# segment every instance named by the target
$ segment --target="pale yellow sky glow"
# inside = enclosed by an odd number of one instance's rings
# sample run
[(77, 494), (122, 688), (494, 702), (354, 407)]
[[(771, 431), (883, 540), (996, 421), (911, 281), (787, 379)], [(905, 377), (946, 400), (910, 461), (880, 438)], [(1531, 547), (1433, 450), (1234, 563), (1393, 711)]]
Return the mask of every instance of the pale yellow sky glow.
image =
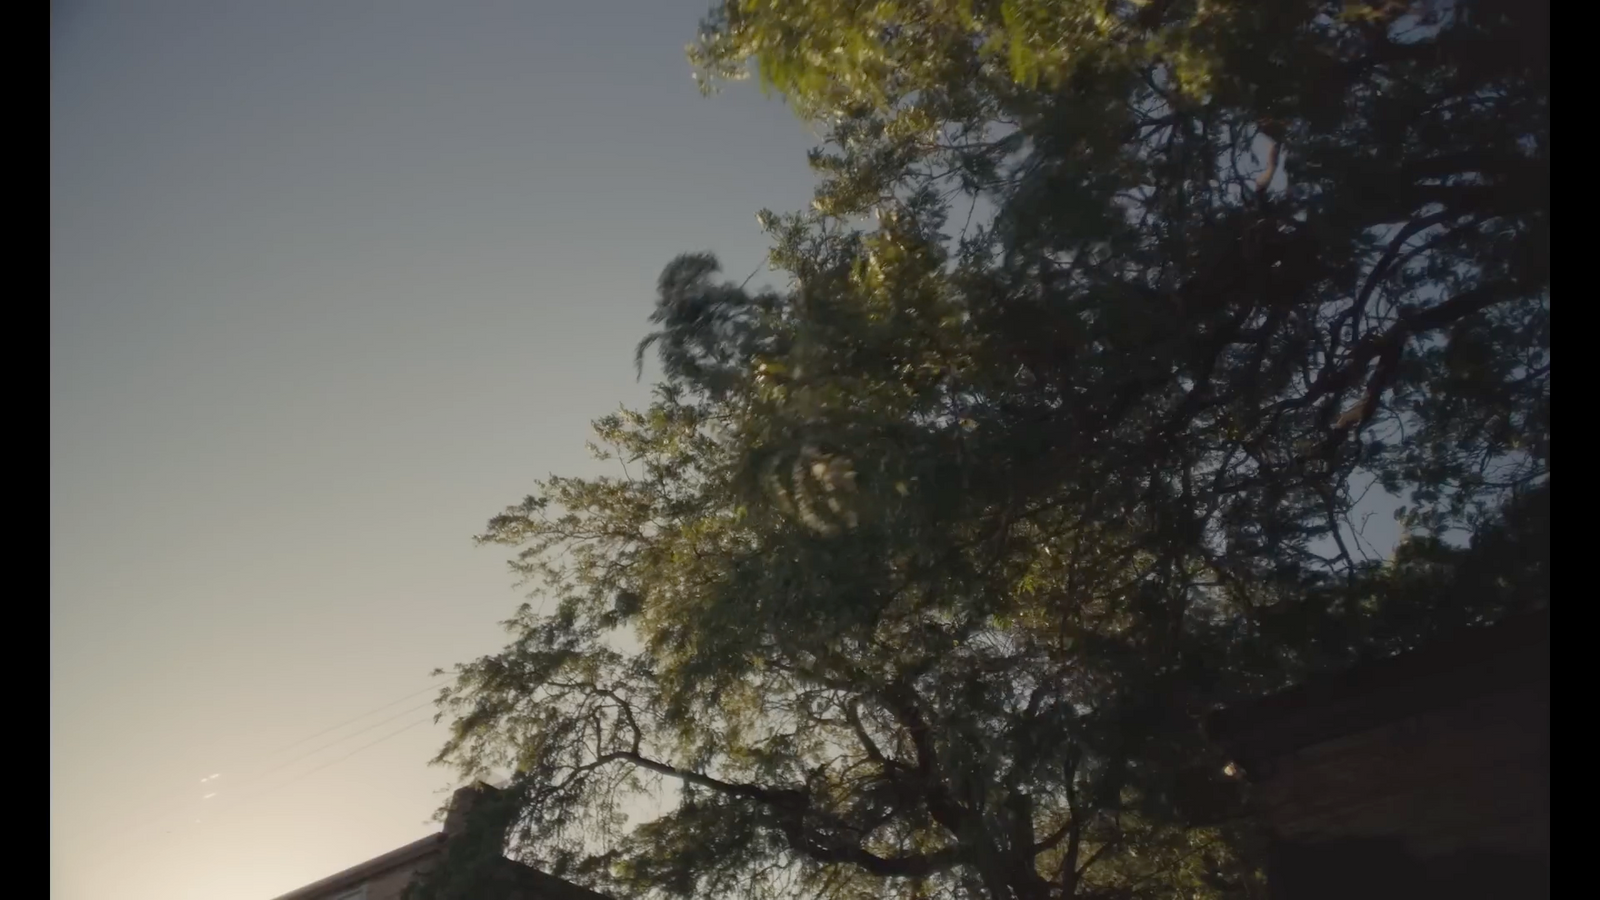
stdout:
[(576, 5), (531, 2), (59, 0), (51, 5), (51, 897), (60, 900), (265, 900), (427, 834), (453, 779), (427, 763), (445, 737), (429, 703), (439, 683), (427, 673), (498, 648), (501, 622), (519, 602), (501, 549), (476, 549), (470, 539), (492, 515), (549, 473), (591, 474), (588, 421), (646, 396), (631, 367), (661, 267), (680, 251), (712, 250), (742, 279), (766, 248), (751, 218), (759, 208), (797, 209), (809, 201), (808, 136), (787, 110), (745, 89), (707, 100), (697, 94), (682, 55), (706, 0), (597, 0)]

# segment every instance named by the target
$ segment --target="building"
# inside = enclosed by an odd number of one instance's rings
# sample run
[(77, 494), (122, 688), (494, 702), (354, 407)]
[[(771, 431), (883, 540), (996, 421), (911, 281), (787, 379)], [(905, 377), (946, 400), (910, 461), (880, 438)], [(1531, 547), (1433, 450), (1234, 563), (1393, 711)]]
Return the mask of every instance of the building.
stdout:
[(1269, 833), (1272, 847), (1266, 871), (1272, 900), (1319, 900), (1337, 898), (1451, 897), (1455, 900), (1549, 896), (1549, 617), (1544, 610), (1462, 633), (1440, 643), (1364, 666), (1216, 715), (1208, 724), (1209, 735), (1235, 761), (1230, 767), (1246, 780), (1246, 810)]
[[(281, 896), (275, 900), (402, 900), (407, 887), (420, 875), (432, 869), (444, 860), (446, 851), (466, 836), (471, 812), (486, 800), (498, 796), (496, 789), (481, 782), (455, 791), (442, 830)], [(497, 855), (487, 862), (485, 900), (609, 900), (604, 896)]]

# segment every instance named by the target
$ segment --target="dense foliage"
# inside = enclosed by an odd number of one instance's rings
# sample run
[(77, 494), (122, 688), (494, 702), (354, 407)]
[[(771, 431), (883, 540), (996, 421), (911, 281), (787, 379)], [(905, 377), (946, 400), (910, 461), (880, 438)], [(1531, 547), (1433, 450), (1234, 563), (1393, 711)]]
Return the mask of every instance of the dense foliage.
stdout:
[[(613, 478), (554, 478), (491, 522), (482, 540), (520, 548), (513, 564), (539, 598), (508, 623), (514, 639), (501, 653), (464, 666), (446, 704), (456, 730), (440, 758), (467, 773), (511, 772), (517, 853), (536, 865), (622, 895), (1006, 898), (1255, 896), (1260, 884), (1244, 839), (1219, 817), (1206, 776), (1220, 770), (1196, 724), (1206, 710), (1362, 656), (1407, 647), (1436, 630), (1548, 602), (1549, 406), (1549, 6), (1540, 0), (1435, 2), (967, 0), (729, 0), (713, 11), (690, 54), (711, 87), (749, 67), (829, 136), (811, 159), (821, 178), (813, 211), (763, 218), (783, 289), (756, 293), (719, 279), (713, 258), (685, 255), (664, 270), (650, 339), (665, 374), (650, 408), (600, 419), (596, 453), (618, 465)], [(1406, 536), (1393, 552), (1364, 540), (1352, 512), (1369, 490), (1393, 494)], [(663, 814), (638, 822), (640, 796), (666, 799)]]

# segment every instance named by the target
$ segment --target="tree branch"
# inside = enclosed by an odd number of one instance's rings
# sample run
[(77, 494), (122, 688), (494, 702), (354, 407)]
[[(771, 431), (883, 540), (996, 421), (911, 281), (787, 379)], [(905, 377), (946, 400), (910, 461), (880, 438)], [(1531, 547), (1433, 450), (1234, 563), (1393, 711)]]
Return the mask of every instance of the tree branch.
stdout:
[(854, 864), (875, 875), (886, 877), (916, 877), (929, 875), (952, 867), (957, 861), (957, 848), (950, 847), (928, 853), (899, 856), (880, 856), (851, 843), (833, 839), (806, 826), (806, 820), (822, 818), (841, 826), (832, 816), (811, 807), (806, 792), (795, 789), (774, 789), (748, 784), (728, 782), (651, 759), (631, 750), (618, 751), (598, 757), (592, 765), (594, 769), (611, 762), (621, 761), (729, 796), (752, 800), (776, 812), (777, 823), (795, 850), (817, 861)]
[(1389, 268), (1411, 238), (1427, 229), (1459, 217), (1459, 213), (1446, 210), (1441, 212), (1415, 219), (1400, 229), (1370, 272), (1351, 307), (1345, 312), (1340, 314), (1340, 320), (1333, 330), (1332, 337), (1336, 342), (1345, 319), (1350, 321), (1352, 340), (1356, 339), (1362, 315), (1373, 291), (1386, 275)]

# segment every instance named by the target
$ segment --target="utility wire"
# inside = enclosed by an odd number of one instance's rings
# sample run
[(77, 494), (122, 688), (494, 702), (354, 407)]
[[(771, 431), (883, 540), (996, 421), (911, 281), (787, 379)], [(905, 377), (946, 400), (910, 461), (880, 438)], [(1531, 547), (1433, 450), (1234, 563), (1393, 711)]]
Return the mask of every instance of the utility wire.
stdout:
[(247, 794), (232, 806), (224, 807), (218, 811), (218, 816), (237, 812), (241, 807), (270, 793), (275, 793), (288, 786), (347, 760), (367, 750), (377, 746), (432, 720), (432, 716), (427, 716), (396, 729), (347, 753), (291, 777), (274, 785)]
[(443, 686), (449, 679), (434, 683), (420, 690), (410, 693), (360, 715), (351, 718), (304, 738), (299, 739), (268, 754), (266, 759), (343, 728), (350, 724), (387, 709), (427, 692), (435, 690)]
[(431, 700), (403, 710), (391, 716), (378, 721), (329, 743), (325, 743), (268, 769), (245, 777), (242, 783), (246, 784), (273, 774), (339, 744), (434, 704)]
[[(257, 781), (337, 745), (432, 704), (430, 700), (391, 716), (266, 769), (244, 776), (241, 782), (228, 782), (229, 794), (239, 785), (250, 786)], [(316, 739), (340, 730), (364, 719), (428, 692), (437, 690), (449, 682), (445, 679), (409, 693), (317, 732), (282, 746), (260, 758), (264, 762)], [(197, 800), (192, 797), (185, 797), (162, 805), (161, 811), (143, 820), (131, 830), (140, 830), (179, 811), (183, 807)], [(154, 803), (143, 806), (147, 810)]]

